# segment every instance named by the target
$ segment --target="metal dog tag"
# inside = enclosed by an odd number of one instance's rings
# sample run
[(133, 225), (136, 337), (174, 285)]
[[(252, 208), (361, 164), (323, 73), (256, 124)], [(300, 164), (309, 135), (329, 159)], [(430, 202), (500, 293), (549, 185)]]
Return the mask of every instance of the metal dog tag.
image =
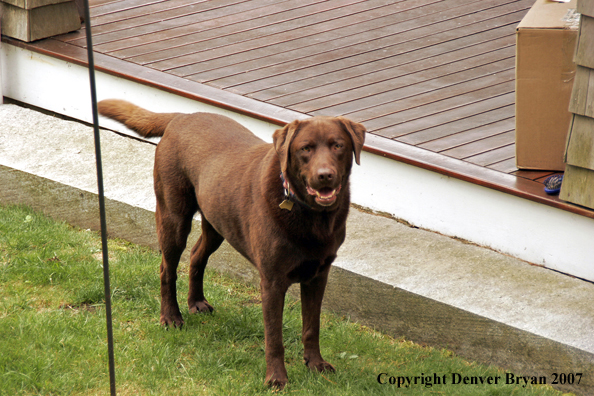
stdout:
[(285, 209), (291, 211), (294, 204), (295, 203), (287, 199), (286, 199), (278, 206), (282, 209)]

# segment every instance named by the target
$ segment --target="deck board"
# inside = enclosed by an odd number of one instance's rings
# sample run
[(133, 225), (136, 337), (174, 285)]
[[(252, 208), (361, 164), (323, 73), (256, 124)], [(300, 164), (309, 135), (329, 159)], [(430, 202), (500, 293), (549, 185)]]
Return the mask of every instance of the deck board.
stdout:
[[(488, 168), (494, 170), (504, 173), (511, 173), (518, 169), (516, 167), (515, 157), (513, 158), (509, 158), (500, 162), (493, 164), (489, 165)], [(533, 178), (528, 177), (528, 179), (532, 180), (536, 180)]]
[(424, 143), (418, 144), (418, 147), (439, 153), (443, 153), (446, 151), (472, 144), (472, 143), (486, 138), (506, 132), (511, 132), (515, 135), (515, 121), (514, 117), (509, 117), (509, 118), (497, 121), (496, 122), (466, 131), (461, 132), (454, 134), (450, 134), (441, 138), (434, 139)]
[[(197, 81), (207, 82), (223, 89), (277, 75), (283, 74), (290, 78), (289, 73), (306, 67), (344, 59), (357, 55), (382, 52), (387, 48), (412, 39), (426, 36), (437, 29), (444, 29), (448, 26), (453, 27), (457, 22), (456, 17), (467, 15), (470, 11), (465, 3), (456, 7), (450, 7), (459, 0), (450, 0), (446, 2), (437, 3), (443, 9), (427, 14), (423, 11), (430, 6), (405, 11), (395, 15), (404, 20), (398, 22), (391, 18), (382, 18), (382, 25), (378, 27), (379, 20), (365, 24), (356, 30), (351, 26), (312, 37), (316, 44), (312, 44), (312, 40), (302, 43), (303, 47), (279, 53), (277, 48), (270, 54), (270, 47), (245, 52), (239, 63), (217, 63), (216, 69), (211, 69), (212, 64), (204, 65), (206, 62), (169, 70), (173, 73)], [(479, 2), (481, 7), (487, 7), (487, 3), (492, 3), (497, 0)]]
[[(442, 69), (435, 69), (443, 66), (453, 69), (463, 70), (476, 65), (495, 62), (515, 55), (515, 49), (506, 34), (497, 42), (497, 33), (490, 32), (486, 34), (478, 34), (469, 38), (462, 38), (453, 40), (457, 50), (448, 52), (423, 43), (411, 42), (381, 50), (378, 54), (372, 53), (367, 56), (376, 58), (365, 63), (362, 55), (316, 67), (310, 67), (293, 73), (293, 79), (287, 81), (284, 77), (270, 78), (265, 81), (270, 87), (246, 95), (262, 100), (267, 100), (280, 106), (291, 106), (301, 103), (315, 100), (321, 97), (348, 91), (350, 95), (338, 95), (343, 102), (356, 94), (356, 89), (378, 83), (383, 84), (392, 80), (398, 80), (401, 75), (418, 75), (419, 82), (433, 80), (443, 74)], [(239, 92), (243, 89), (253, 91), (258, 87), (254, 82), (254, 87), (245, 86), (233, 87), (234, 91)], [(507, 47), (512, 52), (497, 54), (489, 53)], [(392, 86), (399, 86), (395, 82)]]
[[(533, 0), (308, 0), (298, 2), (281, 0), (91, 0), (94, 49), (98, 53), (287, 109), (313, 115), (344, 115), (364, 123), (370, 133), (447, 156), (531, 180), (542, 179), (551, 172), (518, 171), (515, 167), (514, 147), (514, 96), (515, 28), (532, 4)], [(82, 49), (86, 46), (85, 29), (55, 38)]]
[[(385, 40), (376, 40), (365, 45), (361, 52), (347, 57), (348, 53), (337, 50), (335, 59), (325, 63), (326, 57), (321, 57), (321, 62), (316, 62), (317, 56), (310, 59), (304, 59), (300, 62), (310, 62), (305, 67), (297, 68), (289, 73), (272, 74), (251, 82), (235, 85), (231, 88), (236, 92), (260, 99), (260, 95), (251, 93), (264, 89), (268, 86), (274, 87), (283, 84), (291, 84), (298, 89), (307, 84), (304, 80), (315, 75), (324, 77), (325, 74), (335, 74), (339, 71), (351, 73), (351, 69), (361, 68), (367, 73), (375, 73), (387, 68), (397, 72), (398, 65), (404, 65), (416, 60), (428, 60), (446, 53), (452, 50), (504, 36), (509, 36), (509, 29), (499, 28), (501, 21), (513, 21), (516, 17), (505, 16), (499, 21), (484, 21), (447, 30), (437, 35), (431, 35), (433, 26), (428, 26), (424, 34), (421, 32), (414, 36), (410, 35), (395, 35)], [(343, 90), (350, 89), (352, 84), (359, 81), (346, 81), (341, 77)], [(280, 105), (292, 105), (288, 101)], [(212, 83), (221, 84), (221, 79)], [(323, 82), (317, 89), (323, 89)], [(302, 100), (310, 100), (312, 97), (306, 97)], [(337, 75), (342, 77), (341, 73)]]
[(515, 144), (510, 144), (505, 146), (497, 148), (492, 149), (486, 152), (469, 157), (465, 158), (465, 160), (471, 163), (482, 166), (487, 167), (505, 160), (508, 160), (515, 157)]
[[(225, 0), (217, 0), (215, 1), (201, 1), (184, 7), (174, 8), (166, 8), (162, 11), (140, 15), (137, 17), (104, 24), (92, 25), (93, 41), (97, 51), (102, 52), (101, 45), (112, 42), (118, 42), (118, 47), (132, 46), (140, 42), (145, 42), (152, 39), (161, 39), (165, 36), (171, 37), (175, 35), (187, 25), (200, 21), (202, 28), (217, 28), (217, 18), (222, 17), (241, 19), (243, 13), (253, 11), (271, 4), (275, 4), (279, 7), (289, 0), (259, 0), (255, 1)], [(84, 36), (71, 41), (72, 45), (87, 46)], [(142, 13), (142, 6), (136, 10)], [(155, 34), (159, 36), (154, 38)]]
[[(116, 41), (103, 44), (97, 49), (121, 58), (137, 56), (146, 51), (151, 51), (154, 46), (163, 45), (165, 49), (177, 46), (179, 51), (186, 53), (191, 52), (191, 49), (184, 47), (193, 42), (205, 44), (222, 37), (229, 39), (230, 35), (240, 32), (252, 33), (257, 29), (263, 26), (274, 26), (293, 18), (295, 14), (310, 15), (323, 8), (318, 4), (319, 0), (305, 0), (300, 2), (282, 1), (272, 1), (257, 8), (254, 4), (243, 4), (241, 8), (236, 5), (231, 13), (224, 7), (201, 14), (188, 16), (193, 20), (204, 17), (205, 19), (198, 23), (194, 22), (186, 25), (160, 30), (140, 36), (127, 37), (123, 36)], [(144, 48), (151, 43), (153, 47)], [(215, 15), (217, 18), (207, 19)]]
[(343, 23), (357, 23), (371, 19), (382, 11), (377, 8), (383, 2), (376, 0), (366, 1), (358, 0), (346, 5), (344, 1), (333, 0), (322, 3), (315, 3), (293, 10), (287, 10), (283, 13), (279, 13), (270, 18), (257, 18), (238, 24), (231, 30), (226, 25), (209, 31), (196, 31), (183, 36), (170, 38), (110, 53), (114, 56), (126, 58), (133, 62), (141, 64), (152, 64), (176, 58), (183, 58), (177, 61), (183, 62), (184, 56), (188, 55), (204, 61), (294, 40), (327, 30), (333, 26), (338, 18), (342, 19)]
[[(306, 111), (318, 115), (345, 115), (357, 121), (362, 122), (384, 115), (392, 114), (397, 112), (454, 97), (485, 87), (512, 80), (513, 70), (508, 59), (491, 63), (473, 68), (449, 73), (451, 67), (444, 67), (444, 74), (430, 80), (422, 79), (424, 73), (422, 72), (405, 75), (400, 78), (376, 84), (379, 91), (374, 91), (372, 86), (366, 86), (352, 91), (357, 93), (353, 101), (350, 94), (348, 100), (329, 108), (318, 108), (314, 107), (319, 101), (315, 100), (294, 106), (295, 109), (302, 110), (309, 106), (310, 110)], [(435, 73), (435, 69), (429, 72)]]
[[(424, 116), (418, 117), (414, 119), (404, 119), (397, 113), (384, 116), (366, 121), (365, 124), (380, 132), (384, 131), (394, 137), (398, 137), (431, 129), (435, 131), (439, 128), (443, 129), (456, 128), (455, 124), (466, 125), (474, 118), (490, 111), (501, 108), (508, 105), (513, 105), (515, 96), (513, 90), (513, 84), (501, 84), (481, 90), (481, 96), (475, 97), (474, 101), (449, 108), (437, 113), (432, 113), (433, 106), (430, 104), (424, 107), (431, 113)], [(445, 129), (441, 135), (433, 135), (439, 137), (449, 134)]]
[[(121, 8), (120, 2), (107, 4), (99, 8), (94, 9), (92, 16), (92, 20), (93, 26), (98, 26), (120, 21), (133, 19), (142, 16), (147, 16), (154, 12), (162, 12), (164, 5), (163, 0), (155, 1), (148, 1), (144, 2), (140, 0), (126, 1), (125, 8)], [(167, 0), (167, 10), (175, 9), (189, 5), (206, 2), (208, 0)], [(93, 34), (96, 34), (93, 30)]]
[(398, 136), (398, 131), (394, 131), (388, 130), (384, 132), (388, 138), (397, 137), (397, 141), (415, 146), (428, 142), (432, 140), (442, 138), (446, 136), (474, 130), (515, 115), (515, 104), (508, 104), (508, 105), (466, 117), (454, 123), (443, 124), (430, 128), (422, 130), (402, 136)]
[[(450, 122), (452, 117), (456, 118), (460, 117), (459, 109), (477, 103), (512, 92), (514, 87), (513, 69), (509, 69), (478, 79), (472, 80), (465, 84), (456, 85), (457, 90), (450, 91), (446, 90), (439, 90), (415, 97), (416, 101), (409, 100), (402, 103), (402, 108), (393, 105), (390, 113), (384, 114), (385, 109), (374, 114), (369, 114), (370, 118), (363, 120), (365, 124), (378, 128), (386, 125), (397, 128), (400, 134), (414, 133), (419, 130)], [(470, 112), (480, 111), (484, 106), (475, 110), (476, 106), (472, 106), (468, 111), (464, 112), (464, 116)], [(491, 107), (490, 101), (486, 106)]]
[[(400, 7), (390, 10), (385, 10), (384, 15), (374, 19), (369, 19), (355, 23), (350, 23), (340, 20), (332, 20), (333, 25), (319, 32), (286, 42), (261, 47), (240, 53), (205, 61), (200, 54), (190, 54), (179, 58), (172, 62), (152, 64), (151, 66), (163, 70), (168, 70), (176, 75), (187, 76), (193, 80), (202, 82), (229, 78), (249, 72), (257, 73), (248, 75), (250, 79), (257, 79), (261, 72), (266, 78), (274, 74), (269, 69), (280, 69), (283, 73), (289, 71), (290, 63), (307, 61), (313, 63), (321, 56), (327, 59), (335, 55), (335, 51), (344, 50), (343, 57), (348, 53), (355, 51), (354, 45), (367, 45), (365, 37), (371, 34), (379, 34), (379, 30), (393, 26), (398, 18), (404, 18), (402, 14), (418, 11), (420, 7), (416, 4), (411, 4), (407, 10), (399, 12)], [(266, 71), (260, 72), (261, 65), (266, 65)], [(226, 85), (222, 82), (213, 84), (220, 87)], [(425, 0), (441, 5), (443, 1), (435, 3), (435, 0)], [(231, 85), (238, 83), (232, 81)], [(411, 2), (400, 2), (408, 4)]]
[[(107, 14), (124, 12), (127, 10), (134, 9), (138, 7), (145, 7), (154, 4), (162, 3), (169, 0), (116, 0), (118, 1), (110, 0), (93, 0), (88, 3), (90, 3), (92, 20)], [(163, 4), (159, 7), (165, 6)]]
[(500, 148), (515, 143), (515, 136), (514, 131), (508, 131), (495, 135), (461, 146), (440, 152), (440, 153), (459, 159), (464, 159), (488, 152), (496, 148)]

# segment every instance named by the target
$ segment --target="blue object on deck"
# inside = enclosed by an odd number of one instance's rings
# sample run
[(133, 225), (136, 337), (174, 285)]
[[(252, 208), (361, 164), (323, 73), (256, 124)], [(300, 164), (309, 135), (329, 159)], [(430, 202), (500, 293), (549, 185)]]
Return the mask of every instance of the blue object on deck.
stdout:
[(563, 179), (563, 174), (558, 174), (550, 176), (548, 178), (544, 180), (545, 190), (546, 193), (550, 195), (555, 195), (559, 193), (560, 191)]

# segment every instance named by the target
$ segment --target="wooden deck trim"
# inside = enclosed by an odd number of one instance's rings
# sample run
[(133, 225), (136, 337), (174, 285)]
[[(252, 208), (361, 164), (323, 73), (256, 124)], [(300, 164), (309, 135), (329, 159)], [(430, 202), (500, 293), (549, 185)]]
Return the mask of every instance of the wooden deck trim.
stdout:
[(447, 176), (451, 177), (484, 187), (492, 189), (563, 210), (594, 219), (594, 211), (562, 201), (556, 196), (550, 196), (545, 193), (542, 183), (525, 178), (507, 174), (435, 153), (430, 151), (375, 135), (369, 134), (366, 138), (365, 151)]
[[(229, 110), (281, 126), (296, 119), (310, 118), (307, 115), (261, 102), (174, 76), (162, 72), (121, 60), (95, 52), (94, 57), (96, 70), (145, 85), (151, 86), (167, 92)], [(18, 47), (59, 59), (86, 67), (88, 66), (86, 49), (51, 38), (31, 43), (27, 43), (7, 37), (2, 36), (2, 42)]]
[[(561, 201), (557, 196), (547, 196), (541, 182), (522, 177), (521, 171), (515, 176), (485, 168), (480, 166), (376, 135), (368, 134), (364, 148), (365, 151), (427, 170), (526, 199), (583, 216), (594, 219), (594, 211)], [(261, 102), (141, 66), (101, 54), (95, 53), (96, 70), (145, 85), (151, 86), (167, 92), (229, 110), (281, 126), (295, 119), (306, 119), (307, 115)], [(26, 43), (3, 36), (1, 42), (86, 67), (88, 67), (86, 49), (53, 39), (48, 39), (32, 43)]]

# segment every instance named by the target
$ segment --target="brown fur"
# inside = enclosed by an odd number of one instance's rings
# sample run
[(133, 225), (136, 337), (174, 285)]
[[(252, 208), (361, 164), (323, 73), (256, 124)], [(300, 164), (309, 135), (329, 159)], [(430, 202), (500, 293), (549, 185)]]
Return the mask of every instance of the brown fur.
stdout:
[[(202, 217), (202, 234), (191, 252), (188, 305), (191, 313), (213, 311), (203, 292), (203, 273), (209, 257), (225, 239), (258, 269), (261, 279), (262, 304), (265, 329), (266, 383), (281, 388), (287, 383), (282, 336), (282, 316), (285, 294), (291, 284), (300, 282), (302, 306), (304, 357), (307, 366), (314, 371), (334, 371), (334, 367), (322, 358), (319, 347), (320, 310), (330, 267), (345, 236), (346, 220), (349, 208), (349, 179), (353, 156), (358, 164), (365, 134), (364, 126), (341, 117), (316, 117), (302, 121), (295, 121), (274, 132), (272, 145), (265, 143), (235, 121), (223, 116), (205, 113), (189, 114), (155, 114), (119, 99), (99, 102), (99, 110), (102, 115), (116, 119), (144, 136), (163, 136), (156, 150), (154, 184), (157, 200), (156, 220), (159, 241), (162, 253), (161, 274), (161, 323), (178, 327), (184, 324), (176, 297), (177, 267), (189, 233), (193, 216), (198, 210)], [(281, 168), (296, 202), (291, 211), (278, 208), (284, 198)]]

